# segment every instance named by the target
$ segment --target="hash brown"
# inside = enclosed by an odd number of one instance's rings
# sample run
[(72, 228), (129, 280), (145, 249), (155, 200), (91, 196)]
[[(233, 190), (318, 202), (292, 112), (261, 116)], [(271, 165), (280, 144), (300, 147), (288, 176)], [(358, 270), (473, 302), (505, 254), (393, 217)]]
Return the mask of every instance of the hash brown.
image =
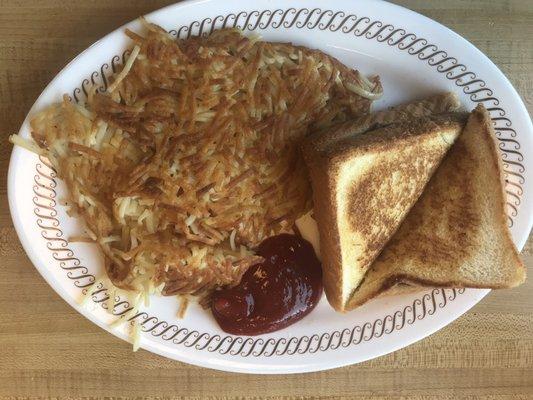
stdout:
[(248, 266), (260, 260), (252, 251), (261, 240), (271, 235), (292, 230), (295, 219), (310, 209), (311, 188), (296, 144), (309, 132), (368, 113), (372, 100), (380, 96), (382, 91), (378, 78), (367, 79), (322, 52), (288, 44), (263, 42), (232, 29), (216, 31), (209, 36), (176, 41), (160, 27), (148, 23), (144, 35), (127, 31), (135, 45), (125, 66), (113, 76), (107, 91), (90, 90), (86, 104), (75, 104), (68, 99), (41, 112), (31, 122), (33, 137), (67, 185), (70, 211), (82, 216), (90, 235), (104, 253), (107, 274), (116, 286), (127, 289), (170, 294), (207, 294), (217, 287), (236, 284)]

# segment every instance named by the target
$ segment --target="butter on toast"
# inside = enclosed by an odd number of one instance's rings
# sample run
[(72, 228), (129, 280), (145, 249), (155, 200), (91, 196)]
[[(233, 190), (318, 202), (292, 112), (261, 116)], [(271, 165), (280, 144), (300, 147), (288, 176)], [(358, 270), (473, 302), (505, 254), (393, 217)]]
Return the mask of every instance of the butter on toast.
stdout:
[(491, 121), (487, 111), (480, 105), (472, 113), (464, 130), (448, 153), (405, 220), (374, 263), (358, 288), (353, 293), (346, 308), (351, 310), (399, 283), (405, 283), (424, 286), (444, 287), (504, 288), (517, 286), (525, 280), (526, 272), (511, 238), (507, 224), (501, 162)]
[[(346, 311), (347, 303), (353, 291), (358, 287), (366, 272), (420, 195), (424, 187), (448, 150), (464, 127), (466, 116), (460, 112), (428, 116), (414, 120), (386, 126), (369, 132), (352, 134), (339, 139), (336, 131), (331, 133), (332, 140), (330, 144), (321, 143), (320, 148), (315, 147), (313, 140), (303, 145), (303, 154), (309, 168), (313, 189), (314, 213), (319, 229), (322, 257), (324, 287), (329, 302), (338, 311)], [(350, 130), (349, 125), (343, 124), (339, 129)]]

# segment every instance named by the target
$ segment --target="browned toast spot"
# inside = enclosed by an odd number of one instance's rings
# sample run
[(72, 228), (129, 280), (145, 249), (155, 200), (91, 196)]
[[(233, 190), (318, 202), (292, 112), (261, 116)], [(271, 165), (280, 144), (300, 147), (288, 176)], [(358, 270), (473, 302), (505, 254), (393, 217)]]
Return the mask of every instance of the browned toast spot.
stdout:
[[(394, 160), (385, 160), (376, 164), (364, 174), (360, 180), (353, 182), (348, 192), (347, 200), (348, 206), (346, 216), (352, 229), (366, 237), (370, 237), (374, 239), (367, 247), (368, 251), (362, 252), (359, 261), (363, 267), (373, 260), (380, 251), (394, 230), (402, 216), (400, 211), (390, 212), (368, 212), (368, 210), (390, 210), (393, 204), (395, 210), (408, 210), (413, 202), (413, 195), (418, 196), (417, 190), (419, 177), (427, 174), (428, 169), (432, 168), (433, 164), (432, 160), (438, 160), (442, 155), (442, 148), (425, 148), (422, 141), (411, 149), (402, 150)], [(427, 160), (427, 162), (413, 162), (414, 153), (420, 159)], [(402, 176), (401, 185), (395, 180), (394, 176)], [(405, 177), (410, 177), (411, 182), (405, 185)]]

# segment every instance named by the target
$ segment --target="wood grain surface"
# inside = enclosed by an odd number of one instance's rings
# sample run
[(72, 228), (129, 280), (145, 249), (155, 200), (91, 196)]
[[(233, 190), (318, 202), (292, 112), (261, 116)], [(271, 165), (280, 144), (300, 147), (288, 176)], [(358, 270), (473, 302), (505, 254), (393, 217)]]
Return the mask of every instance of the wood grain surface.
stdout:
[[(383, 399), (533, 399), (533, 278), (516, 290), (493, 292), (458, 320), (427, 339), (389, 355), (357, 365), (324, 372), (289, 376), (239, 375), (203, 369), (169, 360), (144, 351), (133, 353), (130, 345), (103, 331), (70, 308), (45, 282), (33, 267), (20, 246), (9, 216), (6, 191), (6, 175), (11, 147), (7, 142), (8, 134), (16, 132), (34, 100), (55, 74), (72, 58), (96, 40), (127, 21), (172, 2), (160, 0), (0, 0), (0, 169), (0, 321), (0, 396), (7, 398), (45, 397), (77, 398), (124, 397), (161, 397), (230, 399), (274, 398), (293, 399), (305, 397)], [(533, 1), (514, 1), (404, 0), (397, 2), (445, 24), (475, 44), (501, 68), (522, 96), (531, 113), (533, 96)], [(533, 253), (530, 241), (523, 254), (529, 273), (533, 276)]]

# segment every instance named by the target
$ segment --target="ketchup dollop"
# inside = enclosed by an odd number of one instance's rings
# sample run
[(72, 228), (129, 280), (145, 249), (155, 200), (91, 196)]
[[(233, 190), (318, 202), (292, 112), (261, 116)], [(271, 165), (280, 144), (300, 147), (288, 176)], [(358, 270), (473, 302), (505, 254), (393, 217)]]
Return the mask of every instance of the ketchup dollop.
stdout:
[(320, 299), (322, 292), (322, 274), (321, 265), (314, 252), (312, 245), (301, 237), (288, 234), (282, 234), (265, 239), (260, 245), (257, 253), (264, 258), (264, 262), (254, 265), (248, 269), (237, 286), (221, 290), (215, 293), (212, 303), (212, 311), (215, 319), (224, 331), (231, 334), (254, 335), (267, 333), (282, 329), (296, 322), (312, 311)]

